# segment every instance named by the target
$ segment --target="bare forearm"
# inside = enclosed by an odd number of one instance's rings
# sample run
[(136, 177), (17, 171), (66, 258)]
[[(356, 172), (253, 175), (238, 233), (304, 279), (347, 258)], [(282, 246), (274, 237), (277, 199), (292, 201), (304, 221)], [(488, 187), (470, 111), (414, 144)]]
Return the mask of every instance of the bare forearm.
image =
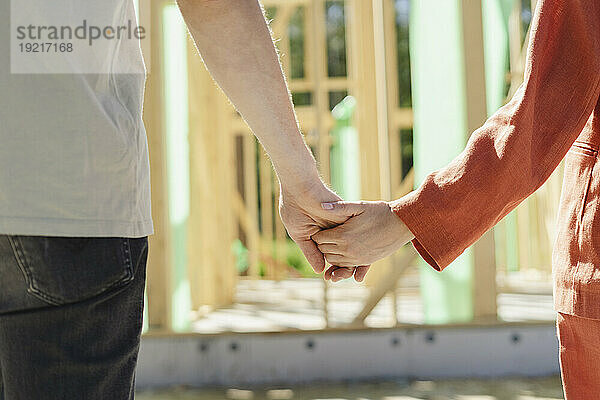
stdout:
[(229, 98), (261, 142), (269, 155), (282, 182), (293, 182), (293, 184), (309, 185), (319, 179), (314, 160), (304, 141), (299, 129), (287, 86), (268, 27), (259, 4), (257, 0), (178, 0), (181, 11), (206, 66), (215, 80)]

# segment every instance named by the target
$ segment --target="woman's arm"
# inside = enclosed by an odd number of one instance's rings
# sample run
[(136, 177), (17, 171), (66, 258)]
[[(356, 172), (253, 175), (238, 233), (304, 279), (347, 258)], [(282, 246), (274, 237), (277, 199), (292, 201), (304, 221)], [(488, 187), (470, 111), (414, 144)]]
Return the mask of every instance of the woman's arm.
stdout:
[[(392, 211), (386, 218), (398, 217), (415, 236), (413, 243), (421, 255), (437, 270), (442, 270), (493, 226), (544, 183), (563, 158), (584, 127), (600, 97), (600, 2), (584, 0), (540, 0), (532, 25), (532, 38), (529, 45), (524, 83), (510, 102), (495, 113), (480, 129), (473, 133), (465, 150), (446, 167), (429, 175), (417, 190), (390, 204)], [(339, 241), (352, 237), (350, 232), (342, 226), (319, 234), (318, 240)], [(379, 240), (378, 235), (363, 235), (362, 244), (375, 246)], [(374, 233), (379, 229), (377, 224), (363, 220)]]

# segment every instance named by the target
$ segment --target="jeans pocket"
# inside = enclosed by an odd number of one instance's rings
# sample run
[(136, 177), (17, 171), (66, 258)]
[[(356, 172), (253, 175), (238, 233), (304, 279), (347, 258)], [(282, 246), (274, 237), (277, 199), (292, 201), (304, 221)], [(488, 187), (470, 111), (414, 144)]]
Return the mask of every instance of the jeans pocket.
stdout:
[(84, 300), (100, 294), (108, 290), (123, 286), (130, 282), (134, 279), (130, 242), (128, 238), (88, 238), (29, 236), (8, 236), (10, 242), (21, 270), (28, 284), (28, 290), (31, 294), (52, 305), (60, 305)]

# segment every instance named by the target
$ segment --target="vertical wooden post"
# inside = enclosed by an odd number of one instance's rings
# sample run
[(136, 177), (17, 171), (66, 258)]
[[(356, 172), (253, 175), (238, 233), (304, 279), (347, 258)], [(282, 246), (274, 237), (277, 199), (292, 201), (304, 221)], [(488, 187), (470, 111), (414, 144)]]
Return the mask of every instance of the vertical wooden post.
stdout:
[(251, 228), (246, 232), (248, 241), (247, 245), (249, 253), (248, 261), (249, 263), (249, 275), (255, 279), (259, 278), (260, 233), (258, 230), (258, 196), (256, 152), (256, 142), (254, 137), (250, 132), (243, 137), (244, 177), (244, 198)]
[(213, 172), (217, 161), (215, 156), (214, 139), (209, 136), (211, 132), (218, 132), (222, 129), (220, 117), (220, 103), (215, 98), (214, 85), (194, 49), (190, 49), (188, 54), (190, 88), (189, 93), (189, 117), (190, 187), (190, 214), (188, 218), (188, 271), (190, 282), (192, 302), (192, 309), (197, 310), (204, 305), (215, 305), (217, 301), (217, 294), (214, 285), (217, 272), (212, 265), (215, 261), (214, 252), (215, 241), (210, 233), (211, 227), (215, 222), (214, 218), (217, 202), (212, 191), (214, 187)]
[[(314, 87), (314, 97), (315, 127), (318, 135), (317, 148), (317, 158), (322, 176), (326, 182), (330, 182), (330, 161), (329, 132), (325, 124), (329, 108), (328, 94), (326, 86), (324, 84), (328, 77), (327, 66), (326, 43), (326, 25), (325, 4), (323, 0), (311, 0), (311, 6), (310, 10), (311, 18), (308, 19), (312, 25), (308, 24), (309, 29), (306, 30), (309, 34), (307, 39), (310, 38), (310, 51), (308, 52), (312, 66), (309, 75), (312, 80)], [(329, 285), (327, 281), (323, 281), (323, 314), (326, 327), (329, 327), (328, 294)]]
[[(272, 212), (273, 208), (273, 202), (272, 198), (273, 194), (272, 177), (272, 168), (271, 163), (265, 155), (261, 154), (260, 157), (260, 187), (261, 211), (262, 239), (264, 242), (264, 249), (261, 245), (261, 251), (263, 251), (270, 257), (273, 252), (273, 216)], [(274, 279), (276, 275), (276, 266), (271, 262), (266, 262), (266, 279)]]
[(521, 38), (522, 34), (521, 8), (522, 4), (521, 0), (515, 0), (508, 20), (509, 40), (509, 45), (511, 80), (511, 87), (509, 97), (511, 97), (523, 81), (525, 62), (523, 58)]
[[(361, 175), (361, 198), (369, 200), (378, 200), (391, 197), (389, 138), (387, 75), (386, 65), (384, 3), (380, 0), (347, 0), (348, 22), (348, 59), (350, 79), (353, 83), (352, 94), (357, 100), (357, 107), (355, 115), (355, 125), (359, 136)], [(376, 262), (367, 276), (367, 284), (372, 285), (380, 280), (380, 276), (388, 273), (391, 263), (389, 258)]]
[(329, 105), (328, 92), (325, 83), (328, 77), (327, 66), (326, 41), (326, 25), (325, 4), (323, 0), (312, 0), (312, 22), (314, 31), (311, 32), (312, 43), (312, 50), (314, 55), (313, 64), (312, 77), (314, 85), (314, 103), (316, 127), (318, 138), (317, 156), (322, 176), (326, 182), (330, 182), (330, 144), (329, 133), (326, 122), (329, 116)]
[(357, 100), (357, 107), (355, 115), (355, 124), (357, 128), (361, 153), (360, 163), (361, 167), (361, 193), (363, 198), (370, 200), (379, 200), (381, 194), (379, 154), (378, 129), (378, 104), (375, 57), (375, 45), (373, 25), (373, 5), (371, 1), (361, 0), (347, 0), (348, 19), (350, 22), (348, 32), (348, 41), (349, 45), (348, 54), (349, 73), (354, 84), (352, 93)]
[(384, 0), (372, 0), (373, 14), (373, 27), (375, 70), (376, 72), (375, 81), (377, 104), (377, 131), (379, 163), (380, 185), (380, 197), (384, 200), (391, 200), (390, 154), (389, 125), (388, 87), (387, 72), (386, 35), (384, 9)]
[(233, 303), (237, 276), (231, 247), (234, 239), (233, 187), (234, 183), (233, 143), (229, 113), (233, 113), (228, 101), (209, 75), (195, 49), (190, 42), (188, 59), (190, 88), (189, 97), (190, 132), (189, 136), (190, 150), (190, 215), (188, 221), (188, 264), (193, 308), (197, 310), (201, 306), (219, 307)]
[[(467, 131), (472, 132), (479, 128), (485, 121), (487, 117), (486, 98), (486, 90), (484, 50), (484, 43), (481, 0), (462, 0), (462, 15), (464, 63), (466, 105)], [(496, 292), (496, 275), (495, 246), (493, 229), (484, 235), (473, 247), (474, 276), (473, 281), (473, 315), (475, 319), (496, 319), (497, 315)]]
[[(220, 117), (223, 129), (221, 132), (215, 131), (204, 133), (211, 135), (217, 144), (217, 168), (212, 170), (215, 186), (213, 194), (213, 198), (216, 203), (215, 224), (207, 229), (208, 233), (212, 235), (216, 242), (215, 251), (215, 258), (213, 263), (204, 267), (216, 270), (217, 275), (213, 283), (216, 294), (215, 306), (231, 305), (234, 301), (238, 278), (232, 246), (238, 232), (233, 211), (235, 184), (234, 134), (231, 124), (231, 118), (225, 117), (235, 115), (235, 111), (231, 106), (229, 101), (223, 93), (211, 82), (213, 90), (220, 100)], [(215, 227), (219, 228), (220, 235), (214, 235)]]
[(391, 198), (395, 198), (395, 191), (402, 181), (402, 157), (400, 137), (398, 125), (394, 119), (395, 113), (399, 106), (399, 99), (398, 58), (398, 48), (396, 44), (396, 14), (394, 0), (383, 0), (383, 13), (384, 35), (387, 45), (384, 50), (386, 55), (386, 78), (388, 113), (389, 158), (389, 162), (391, 193)]
[(147, 132), (150, 158), (152, 195), (151, 196), (154, 227), (155, 233), (149, 238), (149, 256), (147, 278), (148, 315), (149, 329), (154, 330), (171, 330), (171, 277), (172, 269), (170, 253), (170, 232), (166, 170), (166, 143), (165, 138), (162, 90), (163, 86), (162, 49), (162, 13), (166, 0), (147, 0), (140, 9), (142, 20), (150, 20), (152, 25), (150, 30), (151, 52), (150, 57), (146, 57), (146, 61), (150, 60), (148, 80), (146, 87), (144, 109), (144, 120)]

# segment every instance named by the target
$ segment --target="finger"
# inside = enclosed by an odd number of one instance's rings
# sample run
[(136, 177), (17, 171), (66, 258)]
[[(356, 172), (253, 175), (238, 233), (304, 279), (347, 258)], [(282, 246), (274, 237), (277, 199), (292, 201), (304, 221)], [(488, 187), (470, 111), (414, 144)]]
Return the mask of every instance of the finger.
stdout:
[(357, 265), (357, 263), (347, 258), (346, 256), (338, 254), (330, 253), (326, 253), (325, 256), (326, 259), (329, 264), (334, 265), (340, 267), (353, 267)]
[(370, 264), (369, 266), (360, 266), (355, 268), (354, 277), (355, 281), (358, 282), (362, 282), (364, 279), (370, 268)]
[(318, 249), (324, 254), (334, 254), (343, 255), (343, 251), (341, 249), (338, 245), (334, 244), (324, 243), (326, 244), (318, 244)]
[(320, 252), (316, 244), (312, 240), (309, 239), (305, 240), (300, 240), (296, 242), (315, 272), (319, 274), (322, 273), (325, 267), (325, 262), (323, 253)]
[(335, 227), (337, 228), (325, 229), (320, 231), (311, 236), (311, 239), (319, 245), (324, 244), (336, 244), (337, 242), (336, 240), (340, 235), (339, 227)]
[(327, 280), (331, 280), (333, 272), (339, 267), (336, 266), (332, 266), (328, 268), (326, 272), (325, 270), (324, 277), (324, 279)]
[(332, 272), (332, 281), (334, 282), (338, 282), (342, 280), (351, 278), (353, 276), (354, 272), (354, 268), (344, 267), (346, 268), (339, 268)]
[(337, 270), (341, 269), (345, 269), (349, 267), (330, 266), (324, 274), (325, 281), (326, 280), (331, 280), (333, 281), (334, 274), (335, 274)]

